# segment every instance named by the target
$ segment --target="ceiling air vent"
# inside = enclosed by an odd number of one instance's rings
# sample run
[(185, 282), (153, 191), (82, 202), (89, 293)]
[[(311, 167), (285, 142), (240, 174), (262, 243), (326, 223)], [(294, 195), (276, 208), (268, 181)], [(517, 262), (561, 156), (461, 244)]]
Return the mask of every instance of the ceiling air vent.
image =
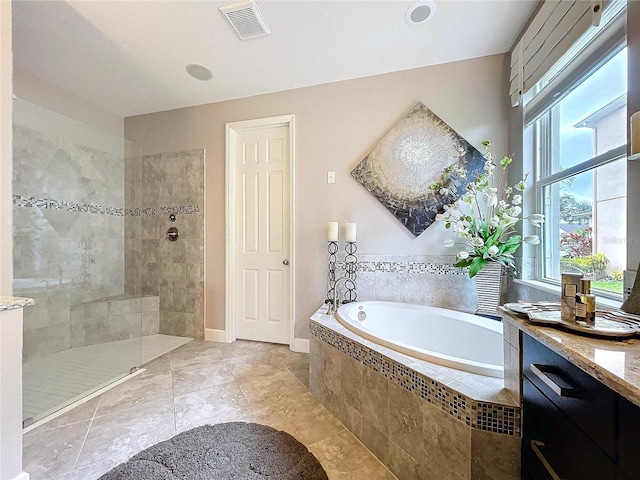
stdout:
[(218, 8), (240, 40), (247, 40), (271, 34), (271, 32), (257, 5), (253, 0), (250, 0)]

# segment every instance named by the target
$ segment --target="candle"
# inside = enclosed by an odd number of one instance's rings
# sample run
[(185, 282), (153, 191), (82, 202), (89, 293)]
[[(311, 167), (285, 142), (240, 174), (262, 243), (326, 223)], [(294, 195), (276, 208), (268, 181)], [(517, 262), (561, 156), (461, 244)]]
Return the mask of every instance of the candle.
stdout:
[(346, 241), (349, 242), (356, 242), (356, 236), (357, 224), (355, 223), (346, 223)]
[(328, 222), (327, 240), (331, 242), (337, 242), (338, 240), (338, 222)]
[(631, 145), (631, 155), (640, 153), (640, 112), (635, 112), (631, 117), (631, 127), (630, 129), (631, 133), (631, 137), (630, 141)]

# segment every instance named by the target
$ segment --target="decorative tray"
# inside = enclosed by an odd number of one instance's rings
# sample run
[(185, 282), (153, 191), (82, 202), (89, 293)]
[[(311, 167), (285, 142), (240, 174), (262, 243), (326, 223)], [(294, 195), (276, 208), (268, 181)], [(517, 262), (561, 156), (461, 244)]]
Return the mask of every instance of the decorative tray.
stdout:
[(508, 303), (503, 306), (512, 312), (527, 316), (530, 322), (552, 326), (560, 326), (580, 333), (608, 337), (629, 337), (640, 333), (640, 316), (627, 313), (619, 310), (609, 311), (596, 311), (595, 325), (590, 325), (580, 320), (574, 322), (561, 319), (560, 303), (552, 302), (538, 302), (534, 303), (521, 302), (517, 303)]

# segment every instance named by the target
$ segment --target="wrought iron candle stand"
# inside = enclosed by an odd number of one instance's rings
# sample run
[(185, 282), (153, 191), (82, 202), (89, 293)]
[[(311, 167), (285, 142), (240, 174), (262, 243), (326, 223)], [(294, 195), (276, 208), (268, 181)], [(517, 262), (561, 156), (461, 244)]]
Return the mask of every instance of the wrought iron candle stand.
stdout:
[(349, 303), (357, 300), (356, 284), (357, 270), (357, 258), (355, 254), (357, 250), (356, 242), (347, 242), (345, 245), (345, 250), (346, 254), (345, 259), (345, 275), (350, 281), (345, 282), (345, 290), (343, 303)]
[(325, 303), (331, 304), (337, 292), (335, 292), (336, 272), (336, 267), (337, 263), (336, 254), (338, 251), (338, 243), (334, 241), (328, 241), (328, 289), (326, 298)]

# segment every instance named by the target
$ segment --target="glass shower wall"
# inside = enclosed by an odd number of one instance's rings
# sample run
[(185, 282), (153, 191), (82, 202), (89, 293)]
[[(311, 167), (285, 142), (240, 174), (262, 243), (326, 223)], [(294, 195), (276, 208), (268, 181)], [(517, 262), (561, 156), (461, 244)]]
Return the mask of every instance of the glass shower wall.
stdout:
[(23, 386), (23, 414), (26, 425), (41, 418), (126, 375), (141, 363), (141, 346), (143, 305), (140, 270), (134, 266), (127, 271), (126, 260), (136, 263), (134, 258), (125, 259), (125, 242), (136, 237), (135, 218), (130, 221), (126, 213), (136, 210), (127, 205), (127, 201), (135, 201), (137, 170), (141, 162), (139, 147), (125, 140), (24, 100), (16, 99), (14, 103), (13, 147), (14, 151), (13, 209), (14, 237), (14, 295), (35, 298), (35, 306), (24, 312)]

